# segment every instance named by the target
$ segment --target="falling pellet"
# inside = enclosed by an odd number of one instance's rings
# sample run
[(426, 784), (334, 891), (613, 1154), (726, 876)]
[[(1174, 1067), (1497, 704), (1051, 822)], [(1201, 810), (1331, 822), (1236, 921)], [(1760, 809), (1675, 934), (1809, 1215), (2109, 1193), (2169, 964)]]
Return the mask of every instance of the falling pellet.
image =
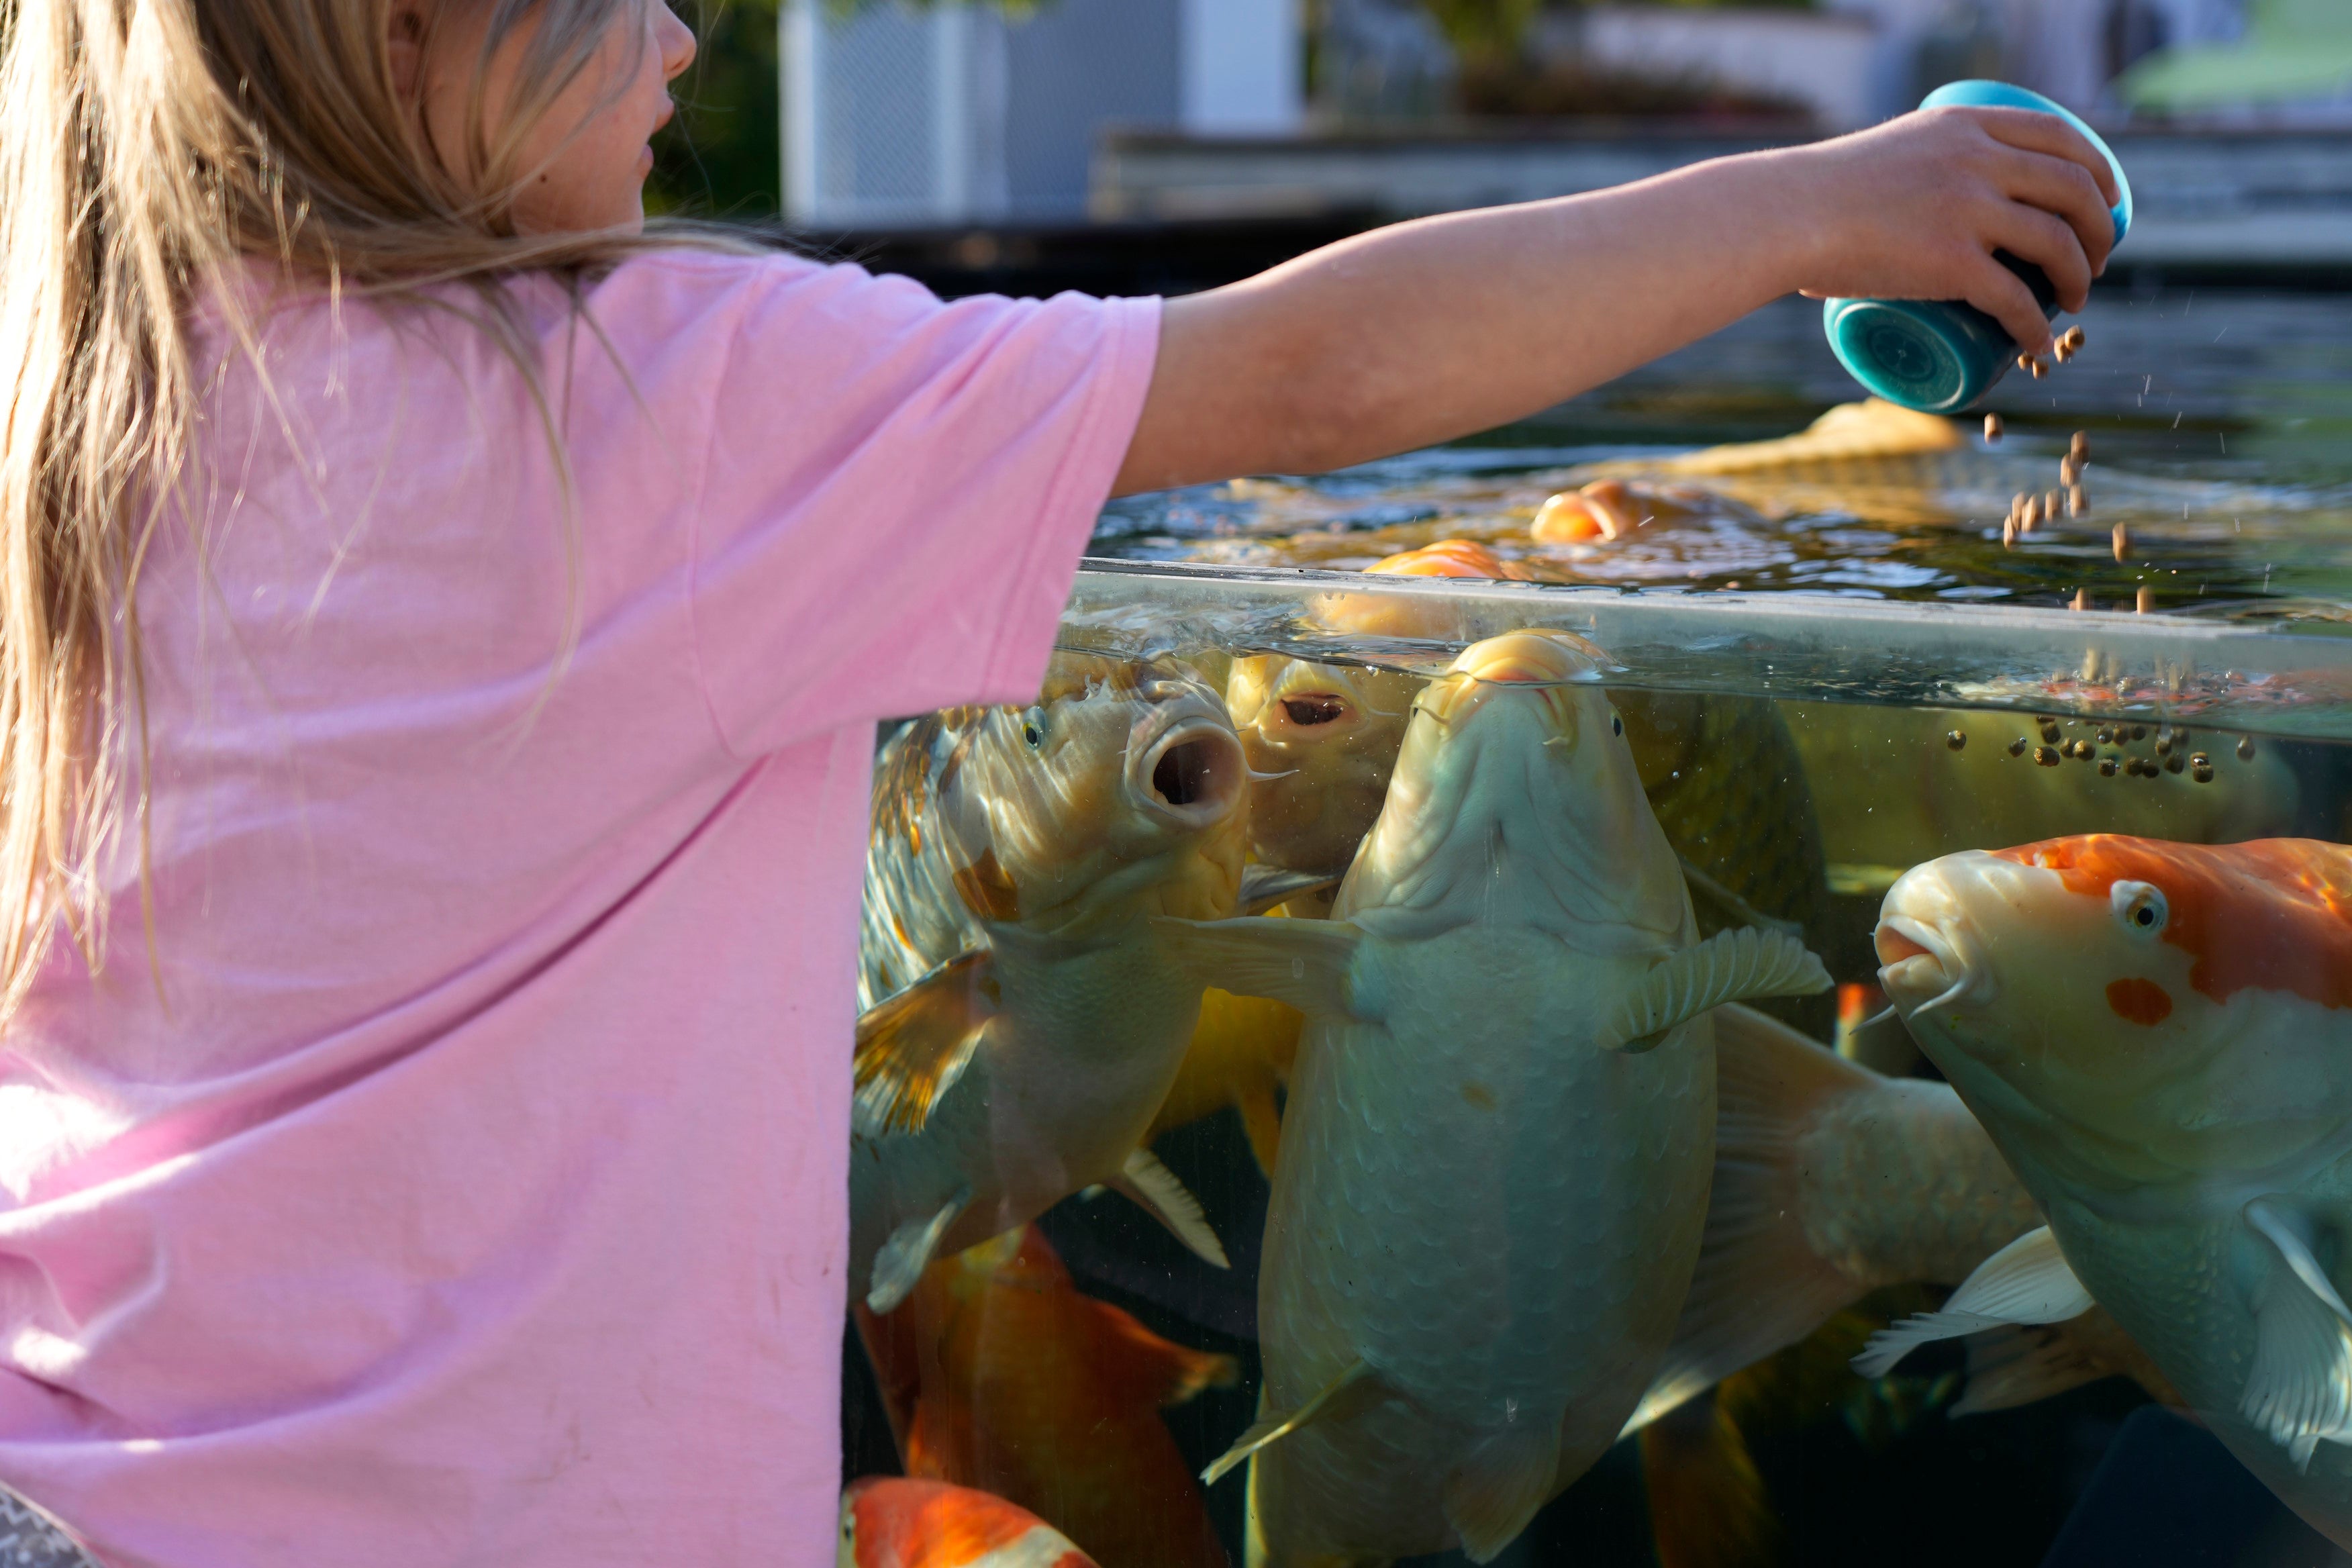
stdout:
[(2079, 431), (2073, 433), (2070, 443), (2069, 455), (2078, 467), (2086, 467), (2090, 458), (2090, 447), (2086, 432)]
[(2045, 745), (2034, 748), (2033, 759), (2038, 765), (2046, 766), (2057, 766), (2062, 760), (2061, 754), (2055, 747)]
[(1984, 419), (1984, 437), (1989, 442), (1997, 442), (2001, 438), (2003, 432), (2003, 424), (2000, 416), (1996, 413), (1988, 413)]
[(2071, 487), (2079, 481), (2081, 470), (2070, 454), (2061, 458), (2060, 474), (2062, 485)]
[(2252, 761), (2255, 754), (2255, 744), (2250, 736), (2241, 738), (2236, 746), (2236, 753), (2241, 761)]
[(2085, 490), (2080, 483), (2069, 486), (2067, 508), (2069, 516), (2077, 518), (2086, 515), (2090, 509)]
[(2148, 614), (2154, 609), (2155, 598), (2152, 588), (2143, 584), (2137, 590), (2136, 596), (2135, 613)]
[(2112, 777), (2116, 775), (2119, 766), (2116, 758), (2102, 758), (2098, 764), (2098, 771), (2102, 776)]
[(1964, 731), (1956, 729), (1947, 732), (1946, 742), (1949, 750), (1958, 752), (1966, 747), (1968, 737)]
[(2019, 736), (2012, 741), (2007, 749), (2009, 755), (2013, 758), (2021, 757), (2028, 750), (2030, 742), (2026, 737)]
[(2078, 588), (2071, 603), (2071, 609), (2077, 611), (2086, 611), (2091, 607), (2086, 589)]
[(2028, 360), (2030, 374), (2033, 379), (2038, 380), (2044, 378), (2048, 372), (2045, 363), (2037, 358)]
[(2214, 771), (2210, 763), (2192, 766), (2190, 775), (2195, 782), (2200, 784), (2210, 784), (2214, 779)]
[(2060, 732), (2059, 725), (2054, 720), (2044, 718), (2040, 721), (2039, 729), (2042, 739), (2045, 743), (2054, 744), (2058, 741)]
[(2185, 757), (2176, 752), (2167, 758), (2163, 765), (2166, 772), (2178, 774), (2183, 771), (2186, 765)]
[(2046, 492), (2042, 499), (2042, 514), (2043, 519), (2054, 522), (2061, 514), (2061, 492), (2054, 489)]
[(2020, 512), (2019, 521), (2021, 531), (2031, 532), (2042, 520), (2042, 501), (2040, 497), (2027, 496)]
[(2130, 543), (2129, 533), (2125, 524), (2118, 522), (2112, 530), (2112, 547), (2114, 559), (2119, 563), (2125, 562), (2129, 552)]
[(2016, 367), (2020, 370), (2028, 370), (2033, 366), (2035, 363), (2032, 355), (2021, 353), (2017, 357), (2015, 362)]
[(2013, 514), (2004, 521), (2002, 531), (2002, 542), (2005, 549), (2013, 548), (2018, 536), (2019, 525), (2017, 517)]

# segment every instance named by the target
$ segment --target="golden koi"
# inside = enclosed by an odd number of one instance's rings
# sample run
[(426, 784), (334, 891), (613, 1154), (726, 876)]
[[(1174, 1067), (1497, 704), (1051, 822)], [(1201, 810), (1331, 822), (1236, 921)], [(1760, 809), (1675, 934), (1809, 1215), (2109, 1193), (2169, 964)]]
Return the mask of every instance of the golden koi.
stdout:
[(1024, 1224), (1068, 1194), (1101, 1183), (1141, 1203), (1200, 1255), (1222, 1267), (1224, 1257), (1191, 1196), (1140, 1144), (1190, 1041), (1202, 986), (1168, 960), (1152, 916), (1218, 917), (1239, 908), (1246, 793), (1242, 749), (1214, 693), (1175, 670), (1063, 655), (1037, 704), (932, 714), (891, 740), (879, 761), (863, 918), (852, 1171), (852, 1293), (880, 1312), (902, 1300), (929, 1261)]

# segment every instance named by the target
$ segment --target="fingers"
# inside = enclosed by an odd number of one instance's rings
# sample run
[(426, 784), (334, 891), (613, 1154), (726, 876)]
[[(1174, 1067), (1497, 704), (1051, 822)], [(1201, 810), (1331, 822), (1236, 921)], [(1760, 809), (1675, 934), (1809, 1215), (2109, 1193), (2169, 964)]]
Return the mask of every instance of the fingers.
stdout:
[[(2030, 153), (2010, 154), (2001, 179), (2008, 195), (2015, 201), (2060, 219), (2071, 229), (2088, 265), (2088, 277), (2102, 274), (2115, 238), (2112, 213), (2097, 184), (2079, 164)], [(2080, 309), (2080, 301), (2070, 301), (2068, 309)]]
[(2092, 274), (2090, 262), (2074, 231), (2059, 217), (2032, 207), (2012, 204), (1996, 214), (1990, 227), (1997, 247), (2040, 268), (2049, 279), (2061, 306), (2068, 311), (2080, 311), (2087, 300)]
[(2074, 127), (2055, 115), (2020, 109), (1974, 109), (1960, 111), (1976, 120), (1991, 137), (2011, 147), (2071, 162), (2090, 174), (2104, 205), (2111, 208), (2120, 202), (2121, 195), (2106, 158)]
[[(2017, 275), (1987, 254), (1971, 268), (1964, 296), (1970, 304), (1994, 317), (2024, 353), (2038, 355), (2051, 352), (2053, 346), (2050, 323), (2032, 291)], [(2055, 219), (2044, 219), (2057, 227)]]

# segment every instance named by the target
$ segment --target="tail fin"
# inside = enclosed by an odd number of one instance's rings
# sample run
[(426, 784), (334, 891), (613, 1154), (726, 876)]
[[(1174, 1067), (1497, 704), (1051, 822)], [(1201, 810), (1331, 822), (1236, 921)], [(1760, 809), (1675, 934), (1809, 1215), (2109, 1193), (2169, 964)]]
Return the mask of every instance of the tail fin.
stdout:
[(1643, 1429), (1639, 1438), (1655, 1555), (1660, 1568), (1748, 1568), (1779, 1559), (1781, 1535), (1760, 1475), (1739, 1426), (1728, 1410), (1712, 1396), (1696, 1399)]
[(1769, 1017), (1743, 1006), (1727, 1005), (1714, 1013), (1718, 1073), (1717, 1158), (1700, 1258), (1675, 1334), (1657, 1376), (1625, 1429), (1634, 1431), (1736, 1371), (1804, 1338), (1869, 1289), (1813, 1251), (1801, 1218), (1799, 1142), (1825, 1108), (1843, 1097), (1874, 1090), (1885, 1080)]

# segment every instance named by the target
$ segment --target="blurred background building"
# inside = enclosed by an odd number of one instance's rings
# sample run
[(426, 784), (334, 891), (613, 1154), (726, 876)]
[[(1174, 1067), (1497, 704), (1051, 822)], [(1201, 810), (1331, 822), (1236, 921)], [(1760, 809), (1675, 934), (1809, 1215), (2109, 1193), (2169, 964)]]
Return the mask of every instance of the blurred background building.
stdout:
[(1386, 217), (1593, 188), (1717, 153), (1863, 127), (1908, 107), (1942, 81), (1995, 75), (2044, 90), (2121, 137), (2142, 210), (2131, 253), (2140, 264), (2257, 264), (2352, 272), (2352, 0), (1752, 0), (1747, 5), (1558, 0), (728, 0), (698, 21), (705, 46), (656, 177), (662, 203), (835, 237), (958, 236), (966, 260), (991, 266), (1041, 234), (1103, 226), (1273, 226), (1299, 239)]

